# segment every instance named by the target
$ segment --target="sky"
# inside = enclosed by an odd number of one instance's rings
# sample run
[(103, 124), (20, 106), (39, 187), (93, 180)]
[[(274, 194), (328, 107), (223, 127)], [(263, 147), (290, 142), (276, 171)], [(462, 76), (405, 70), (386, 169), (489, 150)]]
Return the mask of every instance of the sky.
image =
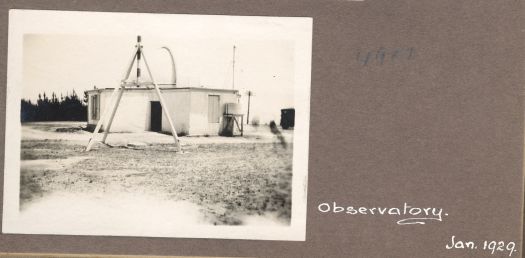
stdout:
[[(168, 47), (173, 54), (175, 61), (178, 87), (202, 87), (228, 89), (236, 89), (240, 91), (243, 110), (247, 105), (247, 90), (254, 92), (251, 102), (251, 118), (258, 117), (263, 123), (272, 120), (279, 121), (280, 109), (293, 107), (294, 61), (293, 42), (284, 40), (208, 39), (142, 37), (143, 50), (151, 69), (156, 83), (171, 83), (173, 75), (171, 61), (168, 52), (161, 47)], [(136, 36), (96, 36), (47, 34), (26, 34), (24, 38), (23, 57), (23, 98), (34, 100), (44, 91), (49, 97), (52, 91), (59, 96), (75, 90), (81, 96), (85, 90), (96, 88), (112, 88), (118, 86), (124, 75), (135, 49)], [(236, 45), (235, 58), (235, 80), (232, 86), (233, 70), (233, 45)], [(147, 74), (142, 62), (142, 77)], [(134, 69), (131, 76), (135, 76)]]
[[(21, 62), (21, 98), (36, 100), (39, 93), (65, 95), (74, 90), (81, 96), (86, 89), (118, 87), (134, 53), (137, 35), (141, 35), (144, 53), (157, 83), (170, 83), (173, 75), (169, 53), (161, 47), (168, 47), (174, 55), (178, 87), (202, 87), (239, 90), (243, 111), (247, 109), (247, 91), (253, 91), (250, 109), (250, 119), (259, 118), (262, 123), (280, 119), (280, 109), (296, 107), (295, 101), (306, 100), (308, 96), (295, 92), (305, 79), (303, 75), (309, 76), (309, 62), (311, 53), (306, 46), (311, 45), (311, 22), (308, 18), (241, 16), (152, 14), (38, 11), (17, 11), (17, 25), (10, 27), (10, 66), (13, 74), (18, 74), (18, 68), (13, 63)], [(236, 46), (235, 59), (235, 85), (232, 85), (233, 75), (233, 46)]]

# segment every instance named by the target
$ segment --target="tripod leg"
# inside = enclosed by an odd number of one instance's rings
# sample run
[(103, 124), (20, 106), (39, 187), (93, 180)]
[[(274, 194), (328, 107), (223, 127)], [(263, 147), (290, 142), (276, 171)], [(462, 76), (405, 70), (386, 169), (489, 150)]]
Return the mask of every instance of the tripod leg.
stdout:
[(161, 94), (160, 90), (157, 85), (158, 84), (153, 84), (155, 85), (155, 89), (160, 101), (162, 109), (165, 114), (167, 118), (172, 132), (172, 137), (173, 135), (174, 139), (177, 149), (177, 151), (181, 152), (181, 147), (180, 145), (178, 136), (172, 120), (170, 114), (171, 114), (168, 109), (166, 103)]
[(104, 134), (102, 140), (103, 143), (106, 143), (106, 139), (109, 132), (117, 110), (121, 99), (124, 92), (124, 88), (121, 87), (117, 97), (116, 102), (111, 113), (110, 118), (106, 127), (106, 129), (104, 132)]
[(137, 50), (133, 55), (129, 64), (128, 69), (127, 69), (123, 80), (121, 81), (124, 81), (128, 79), (131, 73), (132, 68), (134, 63), (137, 56)]
[(92, 135), (86, 147), (85, 151), (89, 151), (90, 150), (99, 131), (110, 109), (109, 108), (116, 93), (118, 92), (119, 88), (116, 88), (111, 95), (109, 104), (104, 110), (104, 112), (101, 117), (100, 117), (96, 127), (92, 134)]
[(177, 149), (178, 152), (182, 151), (181, 150), (179, 139), (170, 114), (171, 114), (168, 109), (165, 101), (162, 96), (161, 92), (158, 86), (155, 82), (145, 56), (143, 51), (142, 50), (142, 55), (144, 63), (148, 72), (148, 74), (154, 86), (154, 88), (159, 98), (162, 109), (166, 116), (168, 120), (171, 130)]

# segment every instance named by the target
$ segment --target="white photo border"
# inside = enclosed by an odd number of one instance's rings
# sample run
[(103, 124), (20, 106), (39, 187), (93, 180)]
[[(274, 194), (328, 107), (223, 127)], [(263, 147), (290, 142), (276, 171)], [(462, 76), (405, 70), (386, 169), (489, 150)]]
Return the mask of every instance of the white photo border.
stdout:
[[(236, 36), (260, 39), (289, 39), (295, 42), (294, 96), (296, 123), (294, 129), (293, 170), (292, 183), (292, 214), (290, 227), (218, 226), (193, 226), (184, 228), (170, 236), (158, 235), (132, 235), (146, 237), (208, 238), (305, 241), (306, 233), (307, 189), (309, 136), (312, 42), (312, 17), (276, 17), (181, 14), (121, 13), (72, 11), (10, 10), (9, 17), (6, 104), (6, 117), (3, 202), (2, 233), (13, 234), (53, 234), (53, 232), (28, 232), (17, 229), (17, 220), (19, 211), (21, 131), (20, 112), (22, 73), (23, 40), (25, 34), (45, 34), (102, 35), (134, 35), (141, 31), (143, 36), (159, 34), (171, 23), (194, 23), (207, 22), (227, 24), (231, 34)], [(95, 235), (88, 232), (72, 232), (66, 235)], [(215, 28), (202, 26), (201, 30), (212, 30)], [(129, 235), (110, 234), (114, 236), (127, 236)], [(238, 24), (242, 24), (243, 29), (239, 29)], [(258, 29), (248, 29), (255, 25)], [(195, 34), (196, 39), (200, 35)]]

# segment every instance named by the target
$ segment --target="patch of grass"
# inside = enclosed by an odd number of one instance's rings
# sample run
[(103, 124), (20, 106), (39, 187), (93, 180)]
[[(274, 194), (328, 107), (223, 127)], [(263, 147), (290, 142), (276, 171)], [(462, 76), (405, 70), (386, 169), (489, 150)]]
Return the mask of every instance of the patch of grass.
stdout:
[(59, 127), (61, 128), (56, 128), (55, 131), (58, 132), (72, 133), (76, 133), (81, 131), (84, 129), (81, 127)]
[(77, 145), (69, 145), (60, 140), (22, 140), (21, 145), (21, 150), (20, 155), (21, 160), (53, 159), (62, 159), (73, 156), (79, 156), (83, 155), (82, 151), (84, 147)]

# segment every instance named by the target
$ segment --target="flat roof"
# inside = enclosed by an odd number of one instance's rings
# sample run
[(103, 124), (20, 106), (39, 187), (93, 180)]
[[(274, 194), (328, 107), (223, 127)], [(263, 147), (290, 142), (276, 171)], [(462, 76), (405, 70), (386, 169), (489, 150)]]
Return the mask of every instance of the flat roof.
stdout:
[[(238, 90), (232, 89), (219, 89), (215, 88), (195, 87), (158, 87), (163, 91), (198, 91), (217, 92), (221, 92), (238, 93)], [(155, 88), (137, 87), (126, 87), (125, 90), (130, 91), (141, 91), (152, 90)], [(97, 92), (110, 91), (114, 90), (116, 88), (102, 88), (98, 89), (94, 89), (85, 91), (87, 93)]]

